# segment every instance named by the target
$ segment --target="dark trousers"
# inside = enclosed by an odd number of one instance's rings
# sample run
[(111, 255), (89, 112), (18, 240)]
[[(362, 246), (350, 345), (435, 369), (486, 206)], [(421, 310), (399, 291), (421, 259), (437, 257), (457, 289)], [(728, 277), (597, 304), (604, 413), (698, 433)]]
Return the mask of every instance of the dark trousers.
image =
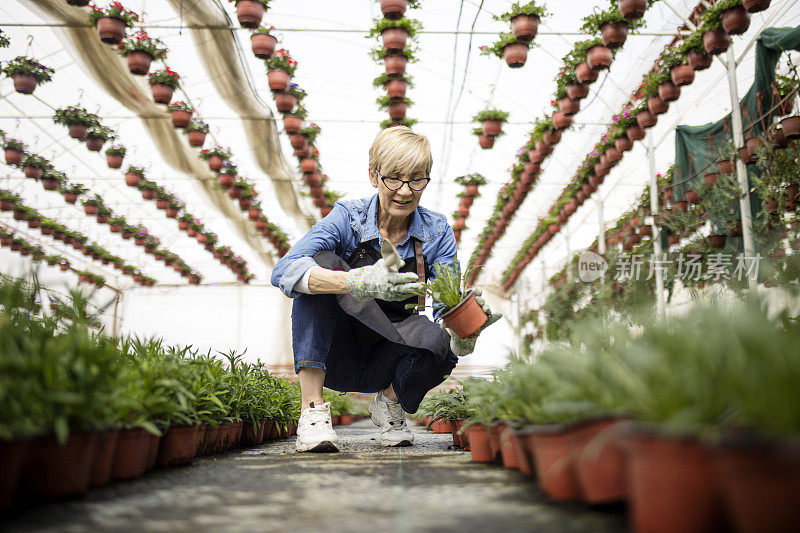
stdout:
[(376, 338), (355, 318), (347, 314), (340, 306), (335, 295), (301, 295), (294, 299), (292, 311), (292, 329), (295, 372), (306, 366), (326, 370), (325, 387), (341, 392), (375, 393), (392, 385), (404, 410), (409, 413), (416, 412), (425, 394), (445, 380), (457, 363), (457, 358), (451, 351), (445, 358), (437, 357), (430, 351), (393, 342), (380, 337)]

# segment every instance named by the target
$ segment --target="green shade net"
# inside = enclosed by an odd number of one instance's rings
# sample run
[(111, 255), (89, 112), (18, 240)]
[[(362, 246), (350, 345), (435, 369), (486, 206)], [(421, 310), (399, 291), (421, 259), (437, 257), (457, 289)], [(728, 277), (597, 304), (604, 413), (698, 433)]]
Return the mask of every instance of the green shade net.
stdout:
[[(766, 129), (772, 124), (773, 118), (780, 115), (780, 96), (773, 83), (775, 79), (775, 68), (782, 53), (788, 50), (800, 50), (800, 26), (793, 28), (770, 28), (763, 31), (756, 44), (755, 81), (742, 100), (741, 107), (745, 138), (763, 135)], [(676, 200), (682, 200), (686, 190), (697, 190), (701, 187), (704, 173), (714, 171), (716, 162), (720, 157), (720, 150), (731, 144), (732, 138), (731, 116), (729, 113), (719, 121), (700, 126), (677, 126), (675, 142), (674, 194)], [(760, 209), (760, 198), (751, 196), (751, 208), (756, 214)], [(755, 166), (748, 166), (748, 173), (750, 181), (756, 171)], [(738, 214), (738, 201), (735, 208)], [(720, 222), (712, 221), (715, 225)]]

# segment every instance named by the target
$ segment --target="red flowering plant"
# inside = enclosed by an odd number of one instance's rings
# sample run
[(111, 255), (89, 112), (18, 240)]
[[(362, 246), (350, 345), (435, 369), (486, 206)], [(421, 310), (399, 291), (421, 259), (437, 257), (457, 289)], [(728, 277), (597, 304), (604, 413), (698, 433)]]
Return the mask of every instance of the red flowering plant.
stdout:
[(148, 80), (150, 84), (161, 83), (168, 85), (174, 88), (178, 88), (180, 81), (180, 75), (166, 66), (164, 68), (148, 74)]
[(321, 131), (321, 128), (316, 124), (312, 122), (308, 126), (301, 128), (301, 134), (304, 135), (309, 143), (313, 144), (317, 137)]
[(88, 21), (91, 26), (96, 27), (99, 19), (104, 17), (113, 18), (120, 20), (128, 27), (132, 27), (134, 22), (139, 21), (139, 14), (125, 8), (120, 2), (112, 1), (107, 7), (101, 8), (94, 4), (88, 5), (91, 9), (89, 14)]
[(200, 152), (200, 156), (205, 160), (209, 160), (213, 156), (218, 156), (224, 160), (228, 160), (231, 158), (232, 154), (230, 149), (218, 145), (213, 148), (209, 149), (205, 149)]
[(148, 54), (155, 60), (165, 60), (168, 51), (163, 42), (158, 39), (150, 37), (144, 30), (140, 30), (124, 40), (119, 49), (119, 53), (124, 56), (132, 52), (137, 51), (143, 52)]
[(167, 108), (168, 111), (180, 111), (193, 112), (194, 108), (189, 104), (183, 101), (177, 101), (169, 104)]
[(268, 71), (281, 70), (287, 73), (291, 76), (293, 76), (297, 67), (297, 62), (291, 58), (288, 51), (282, 48), (276, 51), (271, 58), (265, 61), (266, 66)]

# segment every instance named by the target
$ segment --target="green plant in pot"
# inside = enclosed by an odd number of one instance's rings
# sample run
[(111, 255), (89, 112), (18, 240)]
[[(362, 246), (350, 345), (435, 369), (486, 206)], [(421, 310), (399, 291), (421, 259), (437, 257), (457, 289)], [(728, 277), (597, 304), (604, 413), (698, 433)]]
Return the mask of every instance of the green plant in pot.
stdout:
[(31, 58), (23, 56), (19, 56), (7, 62), (6, 62), (1, 71), (8, 77), (13, 79), (15, 90), (20, 93), (25, 94), (31, 94), (39, 84), (45, 83), (52, 80), (52, 75), (55, 71), (51, 68), (46, 66)]

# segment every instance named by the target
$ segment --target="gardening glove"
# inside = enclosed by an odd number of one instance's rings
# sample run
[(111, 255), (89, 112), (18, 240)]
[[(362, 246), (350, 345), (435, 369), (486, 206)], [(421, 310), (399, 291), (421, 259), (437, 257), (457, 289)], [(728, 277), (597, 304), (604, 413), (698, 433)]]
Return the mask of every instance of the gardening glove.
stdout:
[(400, 273), (396, 270), (403, 266), (404, 262), (398, 257), (399, 264), (395, 263), (388, 265), (386, 258), (382, 258), (372, 265), (349, 270), (346, 277), (346, 286), (348, 291), (356, 300), (363, 301), (374, 299), (379, 299), (387, 301), (401, 301), (420, 293), (424, 289), (416, 273)]
[(451, 337), (450, 347), (454, 354), (458, 356), (463, 356), (471, 354), (474, 350), (477, 339), (481, 332), (491, 325), (498, 321), (502, 317), (501, 313), (493, 314), (482, 296), (482, 290), (479, 288), (475, 288), (474, 293), (476, 301), (481, 307), (486, 314), (488, 318), (485, 324), (474, 334), (466, 338), (461, 338), (447, 326), (443, 321), (439, 324), (441, 328), (445, 329)]

